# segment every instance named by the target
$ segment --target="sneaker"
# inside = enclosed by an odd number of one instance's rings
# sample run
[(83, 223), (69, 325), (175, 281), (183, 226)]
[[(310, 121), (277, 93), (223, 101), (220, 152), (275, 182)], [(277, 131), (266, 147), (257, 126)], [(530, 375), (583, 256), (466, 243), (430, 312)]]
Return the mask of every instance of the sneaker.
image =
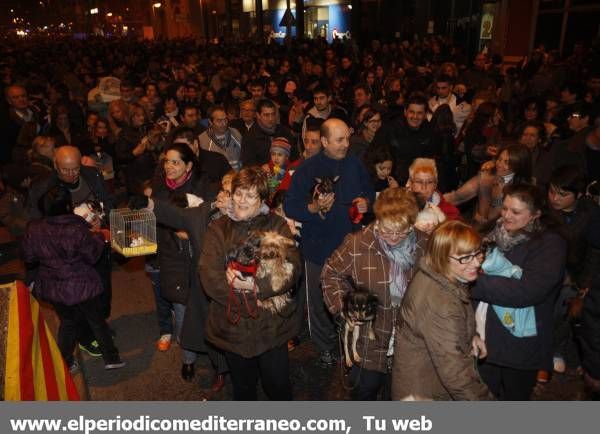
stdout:
[(543, 384), (548, 383), (550, 375), (550, 374), (548, 371), (544, 370), (539, 370), (537, 374), (537, 382)]
[(553, 359), (553, 368), (554, 372), (562, 374), (563, 373), (565, 373), (566, 369), (566, 363), (564, 359), (560, 356), (555, 356)]
[(317, 364), (322, 367), (326, 368), (331, 367), (335, 365), (337, 360), (333, 352), (326, 350), (328, 351), (323, 351), (321, 352), (317, 361)]
[(171, 345), (171, 339), (172, 335), (170, 334), (162, 334), (156, 344), (158, 351), (165, 352), (169, 350)]
[(80, 369), (80, 366), (78, 362), (77, 361), (73, 361), (69, 367), (69, 371), (71, 375), (74, 375), (78, 373)]
[(112, 370), (121, 368), (125, 366), (126, 364), (125, 362), (118, 360), (120, 361), (118, 361), (111, 363), (105, 364), (105, 370)]
[(88, 344), (84, 344), (80, 343), (79, 346), (80, 350), (85, 352), (89, 355), (93, 357), (101, 357), (102, 355), (101, 351), (100, 350), (98, 342), (95, 340)]

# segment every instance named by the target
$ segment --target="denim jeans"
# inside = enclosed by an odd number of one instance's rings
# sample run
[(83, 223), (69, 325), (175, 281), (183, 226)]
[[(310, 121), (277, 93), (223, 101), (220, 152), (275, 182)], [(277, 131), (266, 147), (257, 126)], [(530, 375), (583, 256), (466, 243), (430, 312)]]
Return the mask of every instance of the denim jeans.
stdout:
[(153, 287), (153, 291), (155, 299), (157, 316), (160, 335), (169, 334), (173, 334), (172, 303), (162, 297), (160, 285), (160, 271), (148, 271), (148, 276), (149, 276)]
[[(185, 305), (177, 303), (173, 303), (173, 308), (175, 320), (174, 335), (177, 341), (180, 342), (181, 332), (185, 315), (186, 307)], [(197, 356), (196, 352), (187, 350), (182, 347), (182, 363), (187, 364), (192, 364), (196, 362)]]

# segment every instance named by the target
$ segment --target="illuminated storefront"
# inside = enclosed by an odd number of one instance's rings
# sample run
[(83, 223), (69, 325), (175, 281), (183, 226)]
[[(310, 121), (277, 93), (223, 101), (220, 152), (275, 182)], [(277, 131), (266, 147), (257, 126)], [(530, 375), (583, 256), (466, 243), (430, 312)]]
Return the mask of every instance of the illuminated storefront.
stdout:
[(329, 43), (336, 37), (341, 38), (351, 38), (351, 33), (350, 29), (351, 21), (351, 8), (348, 1), (307, 0), (305, 0), (305, 36), (310, 38), (325, 37)]

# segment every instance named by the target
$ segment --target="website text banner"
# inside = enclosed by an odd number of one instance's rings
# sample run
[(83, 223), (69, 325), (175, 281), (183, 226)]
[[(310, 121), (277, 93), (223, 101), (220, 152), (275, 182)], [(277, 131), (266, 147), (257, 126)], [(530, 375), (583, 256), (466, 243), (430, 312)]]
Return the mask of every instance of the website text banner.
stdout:
[(0, 433), (83, 433), (87, 434), (108, 432), (117, 433), (203, 433), (307, 433), (350, 434), (369, 433), (422, 432), (436, 434), (458, 433), (463, 434), (488, 434), (525, 433), (566, 434), (576, 427), (577, 432), (598, 432), (597, 420), (598, 406), (595, 402), (472, 403), (362, 402), (268, 402), (250, 403), (228, 402), (93, 402), (71, 403), (5, 403), (0, 403)]

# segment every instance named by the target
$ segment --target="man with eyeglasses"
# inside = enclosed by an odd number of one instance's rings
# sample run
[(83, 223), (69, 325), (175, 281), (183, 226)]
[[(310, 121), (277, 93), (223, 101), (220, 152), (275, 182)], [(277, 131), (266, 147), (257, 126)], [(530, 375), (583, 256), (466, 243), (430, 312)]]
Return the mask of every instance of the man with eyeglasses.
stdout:
[(571, 106), (571, 110), (567, 118), (568, 127), (573, 134), (570, 138), (557, 144), (557, 150), (554, 161), (553, 170), (566, 165), (574, 165), (580, 168), (580, 170), (588, 176), (594, 176), (597, 174), (587, 173), (586, 152), (586, 140), (588, 135), (592, 129), (590, 126), (590, 120), (591, 108), (589, 104), (583, 103), (576, 103)]
[[(115, 204), (114, 198), (107, 189), (102, 174), (94, 167), (83, 166), (81, 162), (82, 158), (79, 149), (73, 146), (63, 146), (56, 149), (54, 156), (54, 171), (38, 179), (30, 186), (27, 203), (27, 209), (31, 219), (38, 219), (43, 217), (42, 213), (38, 206), (40, 198), (53, 187), (61, 185), (69, 189), (72, 197), (74, 208), (83, 203), (90, 201), (97, 201), (102, 204), (105, 214), (105, 221), (92, 221), (92, 229), (98, 229), (108, 225), (108, 217)], [(110, 244), (105, 242), (105, 250), (95, 268), (101, 278), (104, 290), (101, 296), (102, 304), (102, 315), (107, 319), (110, 315), (112, 294), (111, 275), (112, 263)], [(94, 356), (100, 356), (99, 347), (93, 342), (87, 343), (81, 342), (80, 348)]]

